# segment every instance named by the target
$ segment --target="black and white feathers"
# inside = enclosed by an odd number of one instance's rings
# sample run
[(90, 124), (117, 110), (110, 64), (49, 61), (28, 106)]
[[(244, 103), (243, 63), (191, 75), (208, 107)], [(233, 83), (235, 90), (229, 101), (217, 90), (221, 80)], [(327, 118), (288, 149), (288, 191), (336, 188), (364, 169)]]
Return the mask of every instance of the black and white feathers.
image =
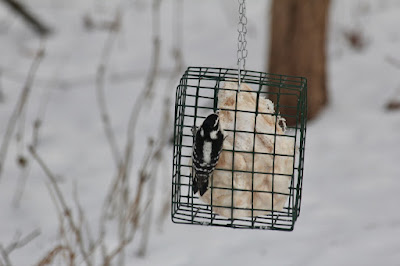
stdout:
[(224, 138), (224, 133), (220, 126), (218, 113), (213, 113), (206, 118), (198, 130), (194, 132), (195, 136), (194, 140), (192, 157), (194, 170), (193, 187), (193, 193), (197, 193), (199, 190), (201, 197), (207, 190), (210, 176), (211, 176), (218, 162), (222, 149)]

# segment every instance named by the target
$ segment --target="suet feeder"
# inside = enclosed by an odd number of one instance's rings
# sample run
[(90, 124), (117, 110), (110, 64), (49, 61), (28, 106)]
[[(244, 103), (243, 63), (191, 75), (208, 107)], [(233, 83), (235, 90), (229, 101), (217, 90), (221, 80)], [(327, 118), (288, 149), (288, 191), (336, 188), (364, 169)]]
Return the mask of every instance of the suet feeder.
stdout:
[[(178, 223), (237, 228), (281, 230), (291, 231), (300, 213), (304, 160), (307, 108), (307, 82), (305, 78), (234, 69), (202, 67), (189, 67), (183, 75), (177, 88), (175, 107), (171, 213), (173, 222)], [(199, 127), (208, 115), (218, 111), (221, 123), (227, 135), (219, 161), (210, 179), (208, 191), (202, 196), (193, 192), (193, 167), (191, 161), (194, 137), (192, 131), (192, 127)], [(282, 97), (293, 99), (281, 104)], [(286, 128), (285, 120), (292, 121)], [(289, 107), (286, 102), (294, 102)], [(238, 76), (241, 84), (238, 89)]]

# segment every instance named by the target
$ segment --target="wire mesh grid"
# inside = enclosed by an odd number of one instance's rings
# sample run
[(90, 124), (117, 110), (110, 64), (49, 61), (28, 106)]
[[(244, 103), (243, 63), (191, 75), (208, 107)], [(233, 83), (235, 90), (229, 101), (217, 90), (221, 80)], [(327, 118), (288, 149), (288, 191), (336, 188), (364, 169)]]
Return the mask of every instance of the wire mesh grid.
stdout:
[[(256, 117), (261, 114), (275, 117), (275, 131), (271, 133), (262, 133), (254, 131), (241, 131), (234, 127), (230, 130), (224, 129), (235, 138), (240, 134), (250, 134), (255, 137), (258, 133), (273, 136), (273, 151), (269, 153), (256, 152), (254, 148), (255, 142), (251, 151), (239, 151), (233, 146), (232, 151), (224, 148), (223, 152), (231, 152), (233, 157), (236, 153), (250, 153), (253, 157), (259, 153), (270, 157), (273, 165), (281, 157), (285, 156), (291, 159), (292, 164), (290, 173), (283, 174), (275, 171), (275, 167), (269, 172), (258, 172), (254, 170), (254, 163), (251, 171), (234, 170), (234, 166), (229, 170), (216, 168), (216, 171), (231, 171), (232, 181), (230, 187), (220, 187), (213, 182), (213, 178), (210, 179), (211, 201), (206, 203), (198, 195), (193, 193), (192, 185), (193, 181), (191, 160), (194, 137), (191, 130), (194, 126), (198, 128), (206, 117), (218, 109), (218, 94), (220, 90), (224, 90), (223, 84), (227, 82), (237, 82), (238, 70), (234, 69), (202, 67), (189, 67), (185, 72), (176, 90), (173, 161), (172, 186), (172, 203), (171, 214), (173, 222), (177, 223), (227, 227), (247, 229), (292, 230), (295, 222), (300, 213), (304, 160), (307, 108), (307, 83), (306, 78), (271, 74), (246, 70), (241, 70), (241, 82), (249, 85), (254, 90), (250, 92), (256, 94), (257, 100), (261, 98), (270, 98), (274, 104), (274, 113), (260, 113), (258, 108), (253, 111), (233, 110), (235, 119), (240, 112), (253, 112)], [(274, 199), (278, 195), (285, 198), (284, 208), (274, 209), (274, 204), (270, 206), (254, 206), (253, 199), (256, 194), (269, 194), (273, 204)], [(233, 180), (234, 172), (247, 172), (251, 177), (252, 181), (251, 189), (242, 189), (235, 187)], [(257, 191), (253, 186), (256, 174), (268, 175), (272, 177), (272, 188), (265, 191)], [(292, 152), (288, 154), (280, 154), (276, 152), (276, 137), (292, 139)], [(213, 191), (219, 190), (229, 190), (232, 201), (231, 205), (219, 205), (213, 197)], [(251, 193), (251, 206), (240, 207), (233, 204), (234, 198), (241, 193)], [(277, 134), (278, 117), (289, 119), (296, 122), (288, 126), (284, 133)], [(289, 178), (288, 186), (285, 192), (275, 189), (273, 183), (284, 177)], [(294, 97), (295, 103), (293, 106), (280, 104), (281, 97)], [(238, 218), (232, 214), (236, 211), (244, 211), (247, 215)], [(233, 215), (219, 215), (216, 210), (225, 210)]]

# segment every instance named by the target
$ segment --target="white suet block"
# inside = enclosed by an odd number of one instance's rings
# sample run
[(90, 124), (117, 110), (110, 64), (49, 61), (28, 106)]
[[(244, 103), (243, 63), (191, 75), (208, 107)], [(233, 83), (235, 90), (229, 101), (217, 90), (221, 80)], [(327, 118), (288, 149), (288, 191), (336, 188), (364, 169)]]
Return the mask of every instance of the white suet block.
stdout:
[[(235, 209), (231, 213), (232, 201), (232, 179), (234, 188), (248, 191), (233, 191), (233, 207), (252, 209), (252, 196), (253, 198), (253, 208), (263, 210), (253, 212), (253, 216), (268, 215), (273, 206), (274, 211), (282, 211), (288, 197), (291, 177), (278, 174), (292, 175), (293, 171), (294, 145), (294, 138), (281, 136), (286, 130), (283, 118), (278, 117), (279, 121), (276, 125), (276, 116), (268, 114), (275, 114), (274, 105), (271, 100), (259, 96), (258, 111), (266, 114), (255, 114), (257, 103), (257, 95), (247, 84), (242, 83), (238, 96), (237, 111), (251, 111), (250, 113), (236, 112), (236, 130), (254, 132), (254, 127), (258, 133), (274, 133), (276, 128), (276, 137), (275, 154), (289, 155), (291, 156), (276, 156), (273, 164), (273, 155), (255, 154), (253, 167), (253, 154), (237, 151), (253, 151), (253, 143), (255, 152), (274, 153), (274, 136), (261, 134), (245, 133), (236, 132), (235, 137), (234, 170), (241, 171), (247, 171), (251, 173), (236, 172), (232, 175), (232, 171), (215, 170), (209, 184), (215, 188), (210, 189), (199, 199), (210, 205), (212, 196), (212, 206), (225, 206), (228, 208), (218, 207), (213, 207), (213, 212), (229, 218), (251, 217), (251, 210), (241, 210)], [(234, 130), (236, 94), (239, 84), (232, 82), (226, 82), (222, 88), (229, 90), (220, 90), (218, 94), (218, 108), (231, 110), (233, 111), (221, 110), (219, 114), (222, 130)], [(222, 151), (216, 168), (232, 170), (232, 152)], [(225, 131), (227, 136), (223, 144), (223, 149), (233, 150), (233, 132)], [(271, 174), (254, 174), (254, 183), (252, 184), (252, 172), (272, 173), (274, 168), (274, 179)], [(276, 194), (272, 197), (272, 186), (274, 192), (287, 194)], [(214, 187), (229, 188), (227, 189), (219, 189)], [(281, 120), (283, 125), (279, 125)], [(251, 192), (252, 190), (261, 192)]]

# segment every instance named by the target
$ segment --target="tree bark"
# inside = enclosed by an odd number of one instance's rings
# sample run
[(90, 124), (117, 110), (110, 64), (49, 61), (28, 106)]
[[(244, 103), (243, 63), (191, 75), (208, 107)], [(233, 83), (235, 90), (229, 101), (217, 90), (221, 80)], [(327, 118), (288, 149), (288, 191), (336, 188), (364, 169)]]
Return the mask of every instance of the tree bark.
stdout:
[[(271, 40), (269, 52), (269, 72), (279, 74), (299, 76), (303, 76), (307, 78), (308, 84), (308, 119), (315, 118), (327, 103), (328, 99), (326, 83), (326, 31), (328, 19), (328, 13), (330, 0), (274, 0), (272, 4)], [(297, 106), (297, 98), (281, 95), (279, 105), (286, 106)], [(280, 113), (285, 114), (294, 115), (297, 111), (293, 108), (280, 107)], [(296, 124), (296, 119), (288, 117), (287, 121), (290, 126)], [(272, 91), (277, 91), (277, 89), (272, 88)]]

